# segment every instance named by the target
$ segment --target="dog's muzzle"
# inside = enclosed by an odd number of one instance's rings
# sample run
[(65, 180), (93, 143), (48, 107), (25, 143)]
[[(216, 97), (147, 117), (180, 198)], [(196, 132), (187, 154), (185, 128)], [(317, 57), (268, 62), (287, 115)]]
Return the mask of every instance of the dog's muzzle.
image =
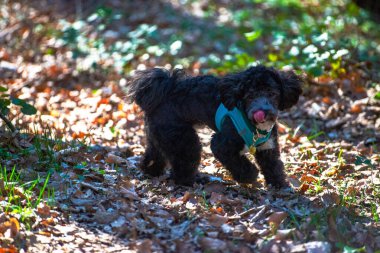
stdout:
[(249, 119), (253, 124), (258, 125), (266, 123), (268, 123), (268, 125), (274, 124), (274, 123), (277, 119), (277, 111), (267, 98), (260, 98), (253, 100), (250, 105), (247, 112), (247, 115)]

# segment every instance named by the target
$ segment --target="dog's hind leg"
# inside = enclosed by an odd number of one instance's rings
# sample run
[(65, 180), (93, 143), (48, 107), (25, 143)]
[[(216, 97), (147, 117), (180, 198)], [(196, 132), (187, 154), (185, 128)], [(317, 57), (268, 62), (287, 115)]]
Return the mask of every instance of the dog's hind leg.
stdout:
[(147, 146), (144, 154), (141, 161), (140, 166), (141, 170), (145, 173), (151, 176), (159, 176), (163, 174), (167, 161), (154, 142), (153, 137), (148, 131), (146, 131), (147, 139)]
[(191, 186), (194, 182), (196, 173), (200, 162), (201, 146), (198, 136), (196, 132), (191, 125), (179, 124), (173, 126), (168, 126), (156, 127), (155, 136), (157, 136), (158, 144), (160, 148), (169, 161), (172, 168), (172, 177), (176, 184)]
[(253, 183), (256, 181), (258, 174), (258, 170), (255, 165), (250, 162), (245, 155), (240, 152), (244, 149), (244, 143), (240, 137), (233, 134), (229, 131), (229, 135), (225, 133), (220, 132), (213, 135), (211, 142), (211, 147), (212, 151), (217, 159), (230, 171), (234, 179), (235, 180), (241, 183)]

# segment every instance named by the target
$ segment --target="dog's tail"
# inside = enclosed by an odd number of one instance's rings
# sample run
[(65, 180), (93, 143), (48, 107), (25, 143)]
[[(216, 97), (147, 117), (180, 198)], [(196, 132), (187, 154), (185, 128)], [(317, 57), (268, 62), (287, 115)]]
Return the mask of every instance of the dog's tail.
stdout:
[(174, 91), (176, 81), (184, 76), (184, 71), (179, 69), (174, 70), (172, 74), (167, 70), (159, 68), (154, 68), (148, 70), (142, 71), (138, 71), (133, 79), (129, 84), (127, 94), (128, 98), (133, 102), (133, 101), (142, 108), (142, 110), (146, 112), (150, 112), (156, 108), (160, 104), (167, 99), (170, 94)]

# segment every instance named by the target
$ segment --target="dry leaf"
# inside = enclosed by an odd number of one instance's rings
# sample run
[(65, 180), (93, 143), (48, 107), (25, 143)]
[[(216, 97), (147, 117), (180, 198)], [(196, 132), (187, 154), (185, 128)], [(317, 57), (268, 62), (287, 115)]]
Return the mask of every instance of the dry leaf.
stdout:
[(0, 253), (16, 253), (18, 252), (17, 248), (15, 248), (12, 244), (10, 247), (6, 248), (0, 247)]
[(302, 183), (302, 184), (298, 189), (298, 191), (302, 192), (300, 193), (305, 193), (310, 187), (311, 186), (307, 183), (306, 182)]
[(152, 251), (152, 241), (150, 239), (146, 239), (143, 241), (138, 243), (136, 249), (137, 249), (137, 253), (151, 253)]
[(350, 112), (353, 113), (357, 114), (362, 112), (362, 105), (360, 104), (353, 104), (351, 107)]
[(139, 200), (140, 198), (137, 194), (133, 189), (127, 189), (123, 187), (120, 187), (120, 193), (121, 193), (124, 195), (122, 196), (131, 200)]
[(119, 156), (115, 155), (111, 153), (110, 153), (106, 156), (105, 161), (106, 163), (117, 164), (127, 163), (125, 162), (127, 161), (123, 158)]
[(223, 241), (219, 239), (207, 237), (204, 237), (199, 240), (199, 243), (203, 251), (221, 251), (226, 249), (227, 244)]
[(187, 191), (186, 191), (183, 197), (182, 198), (182, 202), (185, 203), (190, 200), (190, 198), (194, 197), (193, 196), (193, 194), (192, 194)]
[(42, 217), (46, 217), (50, 216), (50, 207), (46, 205), (47, 204), (41, 202), (38, 206), (37, 209), (37, 213)]
[(306, 252), (315, 253), (330, 253), (332, 249), (330, 244), (327, 242), (313, 241), (315, 242), (310, 242), (298, 245), (296, 245), (292, 247), (290, 252), (293, 253), (302, 253)]
[(272, 214), (266, 219), (269, 223), (271, 223), (277, 228), (282, 222), (282, 221), (286, 219), (288, 215), (286, 212), (276, 212)]
[(227, 217), (216, 214), (211, 214), (208, 218), (209, 223), (214, 226), (219, 227), (227, 222), (230, 219)]
[(338, 173), (338, 169), (335, 167), (331, 168), (330, 168), (322, 173), (324, 174), (322, 175), (328, 176), (326, 177), (331, 177), (337, 174)]
[(306, 174), (302, 175), (302, 176), (300, 180), (303, 183), (309, 183), (309, 184), (318, 182), (318, 178), (315, 177), (309, 174)]

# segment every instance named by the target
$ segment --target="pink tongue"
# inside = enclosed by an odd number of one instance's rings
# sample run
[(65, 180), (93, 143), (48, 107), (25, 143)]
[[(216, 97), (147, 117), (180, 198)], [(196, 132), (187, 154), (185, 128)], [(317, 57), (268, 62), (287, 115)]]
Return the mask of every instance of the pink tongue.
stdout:
[(253, 115), (255, 120), (260, 123), (265, 121), (265, 115), (264, 111), (260, 110), (255, 112), (254, 113)]

